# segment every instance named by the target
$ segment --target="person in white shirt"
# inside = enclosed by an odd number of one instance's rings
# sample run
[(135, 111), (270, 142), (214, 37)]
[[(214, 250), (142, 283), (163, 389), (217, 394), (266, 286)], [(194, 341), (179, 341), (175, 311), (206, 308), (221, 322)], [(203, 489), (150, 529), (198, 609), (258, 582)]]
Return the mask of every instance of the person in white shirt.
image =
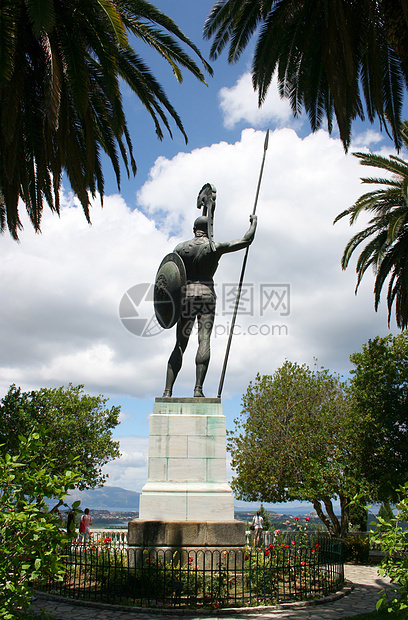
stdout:
[(257, 511), (256, 515), (253, 518), (252, 524), (254, 528), (255, 534), (255, 546), (258, 547), (262, 544), (263, 521), (263, 517), (260, 515), (260, 511)]

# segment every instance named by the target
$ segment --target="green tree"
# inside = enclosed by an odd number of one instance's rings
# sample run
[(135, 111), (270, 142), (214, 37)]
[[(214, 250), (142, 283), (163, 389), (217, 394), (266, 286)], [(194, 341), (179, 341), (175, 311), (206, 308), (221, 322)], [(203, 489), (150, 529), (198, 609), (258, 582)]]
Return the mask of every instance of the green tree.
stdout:
[(390, 127), (396, 147), (401, 147), (400, 128), (403, 95), (408, 79), (408, 7), (404, 0), (216, 0), (205, 24), (204, 35), (207, 39), (213, 38), (211, 57), (216, 59), (229, 43), (228, 60), (232, 63), (237, 61), (253, 35), (258, 34), (252, 65), (252, 80), (261, 106), (264, 101), (273, 76), (277, 75), (281, 96), (289, 99), (294, 114), (298, 115), (304, 107), (309, 118), (312, 130), (317, 130), (326, 118), (331, 133), (335, 116), (345, 149), (350, 143), (352, 121), (357, 117), (364, 119), (366, 114), (371, 123), (377, 116), (382, 126)]
[[(360, 247), (361, 252), (358, 258), (356, 266), (357, 279), (356, 292), (365, 273), (370, 266), (375, 272), (374, 298), (375, 310), (378, 309), (381, 294), (384, 283), (389, 278), (387, 297), (388, 317), (388, 324), (390, 323), (392, 308), (395, 303), (395, 315), (397, 326), (404, 330), (408, 324), (408, 197), (407, 193), (408, 181), (408, 163), (401, 158), (393, 155), (386, 157), (369, 153), (352, 153), (360, 159), (362, 165), (377, 168), (392, 175), (390, 178), (378, 177), (361, 178), (363, 183), (374, 184), (381, 187), (364, 194), (349, 208), (337, 216), (335, 223), (346, 216), (350, 217), (350, 225), (354, 224), (361, 213), (373, 215), (367, 227), (353, 236), (345, 248), (341, 262), (343, 270), (347, 268), (354, 252)], [(404, 145), (408, 149), (408, 121), (402, 124), (402, 137)], [(360, 244), (365, 244), (362, 250)]]
[[(243, 409), (240, 416), (235, 421), (235, 431), (229, 433), (228, 446), (232, 456), (232, 466), (236, 472), (232, 486), (238, 498), (250, 501), (282, 502), (297, 499), (311, 501), (320, 518), (331, 533), (343, 537), (348, 531), (349, 500), (365, 486), (359, 481), (359, 468), (350, 448), (354, 431), (347, 402), (344, 383), (326, 370), (311, 370), (306, 366), (287, 361), (271, 376), (257, 376), (255, 381), (250, 384), (243, 398)], [(341, 519), (336, 516), (333, 501), (336, 497), (341, 501)]]
[(44, 198), (53, 212), (60, 212), (59, 194), (62, 172), (66, 173), (72, 188), (78, 197), (88, 220), (90, 201), (88, 192), (94, 197), (97, 190), (103, 197), (104, 185), (100, 153), (105, 152), (113, 165), (118, 185), (120, 181), (120, 154), (129, 176), (129, 167), (135, 174), (136, 165), (132, 152), (132, 145), (122, 105), (120, 80), (127, 84), (150, 114), (159, 138), (163, 137), (163, 126), (171, 133), (171, 120), (186, 137), (181, 120), (149, 68), (132, 47), (129, 40), (134, 40), (138, 47), (144, 44), (155, 50), (170, 66), (178, 81), (182, 82), (182, 70), (186, 69), (205, 84), (203, 72), (184, 49), (185, 45), (195, 53), (210, 74), (211, 69), (195, 46), (171, 19), (146, 0), (89, 0), (83, 3), (76, 0), (4, 0), (0, 6), (0, 228), (3, 232), (7, 226), (15, 239), (21, 226), (18, 210), (19, 197), (23, 200), (34, 228), (39, 231)]
[(51, 513), (45, 502), (45, 497), (54, 497), (63, 502), (68, 490), (78, 484), (80, 475), (69, 469), (56, 473), (55, 460), (44, 456), (39, 460), (37, 450), (46, 441), (47, 436), (33, 433), (27, 439), (21, 436), (17, 441), (17, 448), (13, 455), (0, 453), (0, 462), (0, 618), (9, 619), (22, 617), (15, 612), (17, 607), (25, 608), (30, 604), (34, 585), (50, 578), (58, 580), (67, 571), (61, 560), (61, 545), (68, 541), (57, 516)]
[(349, 518), (350, 528), (355, 531), (366, 532), (368, 525), (368, 511), (366, 507), (356, 503), (352, 503), (349, 508)]
[(389, 502), (383, 502), (379, 510), (378, 515), (380, 517), (383, 519), (388, 521), (394, 517), (393, 511), (391, 507)]
[(350, 403), (356, 423), (356, 429), (361, 461), (364, 465), (363, 474), (371, 489), (370, 501), (388, 502), (397, 500), (394, 489), (406, 482), (408, 478), (408, 331), (396, 336), (377, 337), (362, 346), (362, 351), (351, 354), (350, 359), (354, 366), (351, 372), (352, 376), (348, 392)]
[(396, 517), (392, 514), (387, 517), (378, 516), (378, 526), (374, 531), (370, 531), (370, 539), (381, 546), (384, 556), (379, 571), (379, 575), (389, 577), (393, 585), (391, 598), (389, 589), (381, 591), (379, 600), (377, 604), (377, 609), (387, 609), (393, 618), (406, 618), (408, 607), (408, 557), (407, 553), (408, 543), (408, 529), (402, 525), (408, 522), (408, 481), (395, 491), (398, 498)]
[[(24, 392), (13, 384), (0, 403), (0, 415), (2, 422), (0, 429), (0, 454), (8, 453), (14, 455), (18, 452), (20, 435), (28, 436), (32, 432), (42, 433), (42, 429), (47, 429), (46, 440), (37, 442), (38, 460), (52, 460), (52, 473), (56, 475), (62, 474), (68, 467), (73, 467), (81, 477), (77, 488), (90, 488), (104, 484), (105, 477), (100, 469), (109, 461), (119, 456), (119, 442), (112, 440), (112, 431), (118, 423), (120, 408), (115, 406), (110, 409), (106, 407), (107, 400), (101, 396), (91, 396), (83, 393), (83, 386), (74, 387), (70, 384), (67, 388), (62, 387), (55, 389), (44, 388), (36, 391)], [(72, 466), (72, 456), (78, 457)]]

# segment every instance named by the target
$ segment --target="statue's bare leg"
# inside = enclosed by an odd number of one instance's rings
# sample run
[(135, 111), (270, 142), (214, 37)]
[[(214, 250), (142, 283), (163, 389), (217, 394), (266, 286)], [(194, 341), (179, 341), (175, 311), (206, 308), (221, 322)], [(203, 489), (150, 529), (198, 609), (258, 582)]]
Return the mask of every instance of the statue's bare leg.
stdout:
[(198, 338), (199, 344), (195, 362), (196, 362), (196, 382), (194, 390), (194, 397), (204, 397), (203, 390), (203, 385), (208, 369), (210, 357), (210, 339), (213, 327), (215, 311), (198, 316)]
[(167, 369), (165, 391), (164, 389), (163, 397), (171, 397), (173, 386), (182, 365), (183, 354), (187, 346), (194, 322), (194, 318), (189, 318), (181, 317), (177, 323), (176, 342), (175, 346), (169, 358)]

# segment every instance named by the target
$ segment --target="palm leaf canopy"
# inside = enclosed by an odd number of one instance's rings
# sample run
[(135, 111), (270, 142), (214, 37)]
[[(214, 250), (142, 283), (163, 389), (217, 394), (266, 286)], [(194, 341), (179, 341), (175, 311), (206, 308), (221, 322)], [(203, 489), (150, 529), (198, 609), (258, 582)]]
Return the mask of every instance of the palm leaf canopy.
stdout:
[(216, 0), (205, 24), (204, 37), (213, 40), (210, 55), (216, 59), (228, 44), (228, 62), (237, 61), (253, 35), (257, 36), (252, 66), (252, 79), (254, 88), (257, 92), (259, 105), (263, 104), (274, 74), (276, 74), (281, 96), (289, 99), (294, 114), (298, 116), (304, 107), (314, 131), (320, 127), (326, 118), (331, 133), (335, 117), (345, 150), (350, 145), (352, 121), (358, 117), (364, 119), (366, 114), (371, 123), (377, 116), (386, 130), (391, 132), (397, 148), (401, 148), (400, 124), (404, 90), (408, 82), (408, 3), (404, 0)]
[[(342, 259), (342, 268), (346, 269), (355, 251), (361, 249), (356, 265), (357, 281), (356, 292), (367, 269), (371, 267), (375, 274), (374, 295), (376, 311), (378, 309), (383, 285), (388, 279), (387, 304), (389, 325), (394, 305), (396, 322), (399, 328), (405, 329), (408, 325), (408, 162), (399, 157), (392, 155), (388, 158), (380, 155), (367, 153), (353, 153), (360, 161), (362, 165), (378, 168), (391, 174), (390, 178), (384, 177), (362, 177), (362, 183), (381, 186), (380, 188), (363, 194), (352, 206), (338, 215), (334, 222), (348, 216), (351, 226), (363, 212), (372, 215), (367, 227), (352, 237), (346, 246)], [(408, 149), (408, 121), (402, 124), (401, 134), (404, 145)], [(365, 243), (363, 250), (360, 246)]]
[(153, 119), (157, 136), (162, 140), (164, 127), (171, 135), (170, 121), (174, 123), (188, 141), (181, 120), (149, 68), (129, 44), (130, 36), (153, 48), (171, 67), (178, 81), (182, 81), (182, 71), (187, 70), (205, 84), (204, 73), (185, 50), (184, 45), (194, 52), (209, 75), (213, 72), (197, 48), (183, 33), (174, 22), (146, 0), (25, 0), (2, 0), (0, 7), (0, 226), (2, 233), (7, 227), (15, 239), (22, 224), (18, 212), (19, 198), (23, 200), (35, 229), (39, 231), (44, 199), (52, 211), (59, 212), (59, 192), (62, 172), (64, 171), (89, 221), (90, 194), (94, 197), (97, 191), (103, 196), (104, 180), (101, 165), (101, 152), (105, 152), (110, 159), (120, 187), (120, 159), (124, 162), (128, 174), (137, 172), (121, 98), (120, 80), (124, 81), (138, 97)]

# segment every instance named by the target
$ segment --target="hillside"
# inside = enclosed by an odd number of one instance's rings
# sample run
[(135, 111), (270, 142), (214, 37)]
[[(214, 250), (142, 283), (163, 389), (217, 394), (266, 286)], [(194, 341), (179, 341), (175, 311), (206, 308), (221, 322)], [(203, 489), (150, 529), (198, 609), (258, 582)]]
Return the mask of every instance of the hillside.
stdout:
[(81, 491), (73, 490), (68, 496), (68, 502), (81, 501), (81, 509), (88, 507), (93, 510), (102, 510), (119, 512), (126, 511), (139, 512), (139, 501), (140, 493), (123, 489), (119, 487), (104, 486), (100, 488), (92, 489)]

